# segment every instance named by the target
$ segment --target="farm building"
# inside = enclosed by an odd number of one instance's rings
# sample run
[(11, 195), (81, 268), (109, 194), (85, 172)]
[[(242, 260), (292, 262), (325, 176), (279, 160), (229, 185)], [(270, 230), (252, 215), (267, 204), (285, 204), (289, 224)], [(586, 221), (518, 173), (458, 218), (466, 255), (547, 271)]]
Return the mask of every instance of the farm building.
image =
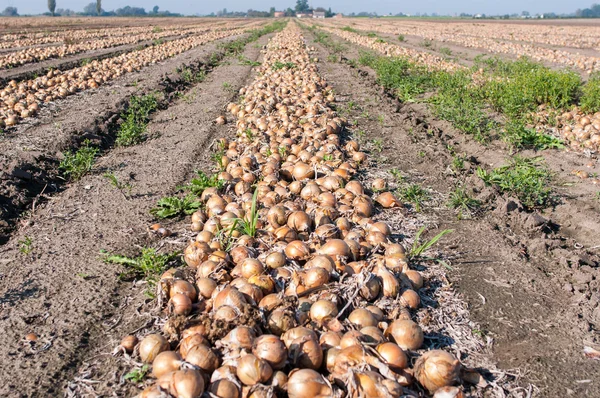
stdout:
[(319, 11), (313, 11), (313, 18), (322, 19), (326, 18), (325, 17), (325, 12)]
[(281, 11), (278, 11), (274, 12), (274, 17), (277, 18), (281, 18), (285, 17), (285, 13)]

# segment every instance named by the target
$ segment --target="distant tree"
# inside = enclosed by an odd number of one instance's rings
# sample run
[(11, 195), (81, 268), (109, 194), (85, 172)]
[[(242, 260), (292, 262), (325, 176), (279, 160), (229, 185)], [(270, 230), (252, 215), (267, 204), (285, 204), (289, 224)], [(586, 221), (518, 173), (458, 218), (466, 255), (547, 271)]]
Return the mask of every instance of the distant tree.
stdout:
[(5, 9), (0, 15), (5, 16), (19, 16), (18, 12), (16, 7), (6, 7)]
[(83, 15), (87, 15), (92, 16), (97, 14), (96, 7), (96, 3), (88, 3), (83, 9)]
[(56, 0), (49, 0), (47, 1), (48, 9), (52, 15), (53, 16), (55, 16), (56, 4)]
[(308, 0), (297, 0), (295, 9), (296, 13), (300, 13), (307, 12), (310, 8), (309, 3), (308, 5)]
[(286, 11), (285, 12), (285, 16), (290, 17), (296, 16), (295, 15), (295, 11), (291, 8), (288, 7)]
[(334, 14), (331, 9), (331, 7), (329, 7), (329, 8), (326, 12), (325, 16), (326, 18), (330, 18), (334, 16)]
[(275, 7), (271, 7), (269, 11), (269, 15), (270, 17), (274, 17), (274, 16), (276, 9)]
[(159, 6), (157, 5), (156, 4), (153, 8), (152, 12), (154, 13), (152, 14), (157, 14), (159, 9)]
[(102, 13), (102, 0), (96, 0), (96, 12), (99, 17)]
[(521, 16), (525, 17), (529, 17), (530, 15), (531, 14), (527, 11), (522, 11)]

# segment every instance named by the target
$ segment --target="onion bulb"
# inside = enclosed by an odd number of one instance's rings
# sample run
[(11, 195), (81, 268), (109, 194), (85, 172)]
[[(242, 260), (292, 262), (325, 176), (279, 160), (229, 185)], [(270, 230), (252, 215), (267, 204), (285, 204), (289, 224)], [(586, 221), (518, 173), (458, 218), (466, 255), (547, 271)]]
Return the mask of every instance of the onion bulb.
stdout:
[(163, 351), (157, 355), (152, 364), (152, 372), (155, 378), (159, 378), (168, 373), (176, 371), (180, 369), (182, 363), (182, 359), (180, 355), (176, 352), (172, 351)]
[(311, 369), (300, 369), (291, 371), (288, 379), (287, 388), (288, 398), (324, 398), (333, 396), (332, 388), (322, 375)]
[(251, 354), (248, 354), (241, 357), (238, 361), (236, 374), (242, 383), (249, 386), (252, 386), (259, 383), (264, 383), (271, 377), (273, 370), (267, 362)]
[(423, 344), (424, 338), (423, 332), (419, 325), (410, 320), (399, 319), (391, 323), (385, 331), (385, 335), (392, 337), (396, 344), (403, 349), (416, 350)]
[(432, 393), (442, 387), (454, 385), (460, 381), (460, 376), (461, 366), (460, 362), (454, 355), (442, 350), (432, 350), (427, 352), (416, 361), (414, 369), (414, 374), (416, 378), (422, 386)]
[(262, 335), (253, 341), (252, 352), (256, 357), (265, 361), (274, 369), (282, 369), (285, 365), (287, 358), (287, 348), (278, 336), (266, 334), (268, 335)]
[(143, 338), (139, 346), (139, 353), (141, 358), (143, 362), (148, 363), (153, 362), (156, 356), (160, 353), (169, 349), (169, 343), (165, 338), (160, 335), (156, 334), (151, 334)]
[(157, 385), (168, 391), (169, 394), (178, 398), (197, 398), (201, 396), (204, 390), (204, 380), (201, 373), (198, 370), (186, 369), (165, 374), (157, 380)]

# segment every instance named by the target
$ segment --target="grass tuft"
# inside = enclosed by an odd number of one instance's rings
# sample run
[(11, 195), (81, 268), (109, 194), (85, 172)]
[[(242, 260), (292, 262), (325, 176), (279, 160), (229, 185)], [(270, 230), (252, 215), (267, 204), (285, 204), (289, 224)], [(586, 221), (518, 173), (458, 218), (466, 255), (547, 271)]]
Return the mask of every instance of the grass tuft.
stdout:
[(96, 157), (100, 150), (96, 147), (91, 146), (91, 142), (89, 140), (85, 140), (82, 146), (75, 152), (68, 151), (64, 155), (63, 159), (59, 165), (59, 169), (62, 170), (63, 174), (73, 181), (76, 181), (80, 179), (92, 169)]

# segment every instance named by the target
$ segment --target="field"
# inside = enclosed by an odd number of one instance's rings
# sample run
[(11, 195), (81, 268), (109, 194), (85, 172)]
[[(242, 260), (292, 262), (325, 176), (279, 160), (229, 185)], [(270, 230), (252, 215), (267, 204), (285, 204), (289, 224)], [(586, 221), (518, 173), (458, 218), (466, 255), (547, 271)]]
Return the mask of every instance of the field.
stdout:
[(600, 165), (600, 28), (582, 21), (480, 21), (341, 18), (324, 20), (181, 18), (0, 18), (0, 313), (1, 397), (69, 396), (216, 397), (600, 397), (600, 276)]

